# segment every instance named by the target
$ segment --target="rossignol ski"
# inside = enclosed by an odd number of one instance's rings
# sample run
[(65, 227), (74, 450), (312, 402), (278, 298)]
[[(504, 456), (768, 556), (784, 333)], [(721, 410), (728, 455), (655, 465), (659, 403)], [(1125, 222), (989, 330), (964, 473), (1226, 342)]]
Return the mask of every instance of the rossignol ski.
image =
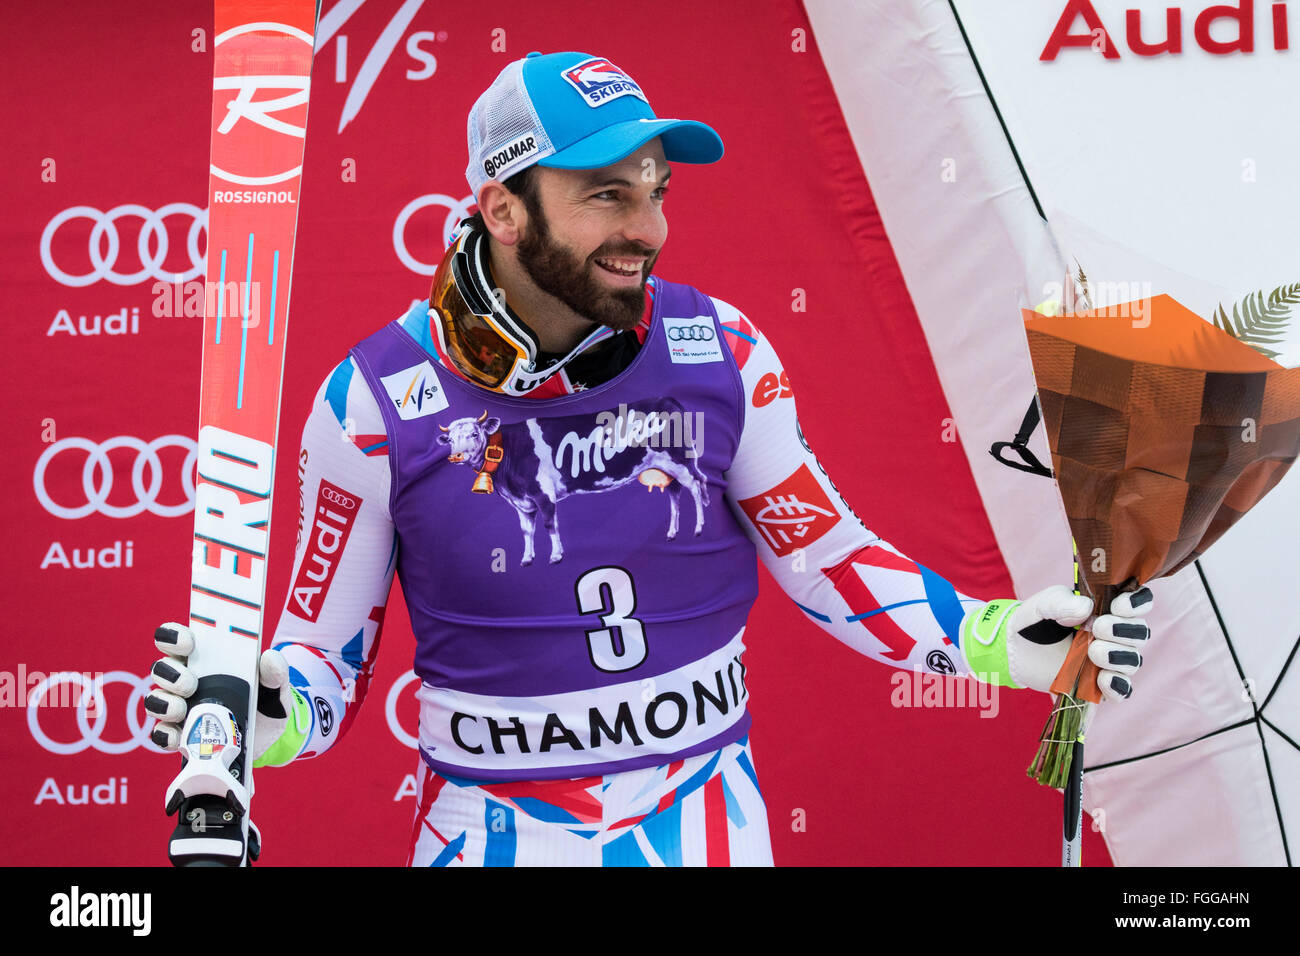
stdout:
[(246, 865), (260, 850), (249, 816), (253, 785), (247, 731), (256, 708), (276, 444), (295, 237), (318, 6), (316, 0), (215, 0), (214, 70), (205, 312), (189, 625), (196, 639), (188, 664), (198, 678), (181, 737), (182, 769), (167, 790), (166, 812), (180, 814), (168, 848), (174, 865)]

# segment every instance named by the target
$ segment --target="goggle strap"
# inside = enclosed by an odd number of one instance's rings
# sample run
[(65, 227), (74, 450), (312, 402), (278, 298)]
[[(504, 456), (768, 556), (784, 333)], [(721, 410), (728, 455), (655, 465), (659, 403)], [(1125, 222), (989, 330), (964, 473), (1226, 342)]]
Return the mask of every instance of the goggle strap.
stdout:
[(453, 277), (457, 290), (467, 306), (474, 314), (485, 317), (491, 314), (491, 308), (483, 299), (478, 284), (468, 280), (469, 255), (461, 249), (455, 253), (451, 264)]
[(468, 271), (468, 284), (474, 288), (484, 311), (473, 310), (498, 327), (498, 331), (526, 353), (530, 365), (534, 364), (541, 347), (534, 332), (513, 314), (508, 305), (500, 302), (492, 293), (489, 281), (486, 258), (488, 246), (484, 236), (471, 229), (466, 236)]

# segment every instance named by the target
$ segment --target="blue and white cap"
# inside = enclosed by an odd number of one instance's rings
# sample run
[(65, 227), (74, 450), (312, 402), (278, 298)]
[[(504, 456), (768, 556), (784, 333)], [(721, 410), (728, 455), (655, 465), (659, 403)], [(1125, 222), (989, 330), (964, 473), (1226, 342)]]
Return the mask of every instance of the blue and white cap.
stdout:
[(532, 165), (569, 169), (592, 169), (614, 164), (653, 138), (660, 137), (668, 161), (702, 165), (719, 161), (725, 148), (715, 130), (698, 121), (656, 118), (639, 84), (605, 58), (574, 52), (543, 54), (535, 52), (506, 66), (471, 109), (468, 120), (469, 163), (466, 173), (474, 197), (489, 179), (504, 179)]

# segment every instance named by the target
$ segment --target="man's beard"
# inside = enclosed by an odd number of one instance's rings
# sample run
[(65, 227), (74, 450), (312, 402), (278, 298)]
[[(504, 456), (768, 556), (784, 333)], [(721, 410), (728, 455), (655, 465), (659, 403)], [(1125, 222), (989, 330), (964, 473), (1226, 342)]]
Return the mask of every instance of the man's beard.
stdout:
[[(624, 246), (617, 249), (601, 249), (586, 262), (580, 260), (569, 250), (554, 240), (539, 208), (529, 213), (528, 228), (517, 244), (517, 260), (537, 287), (562, 302), (579, 315), (615, 330), (634, 329), (643, 317), (645, 306), (645, 280), (659, 255), (642, 247)], [(641, 285), (635, 288), (617, 289), (603, 285), (591, 270), (601, 268), (592, 261), (598, 257), (648, 257), (642, 268)]]

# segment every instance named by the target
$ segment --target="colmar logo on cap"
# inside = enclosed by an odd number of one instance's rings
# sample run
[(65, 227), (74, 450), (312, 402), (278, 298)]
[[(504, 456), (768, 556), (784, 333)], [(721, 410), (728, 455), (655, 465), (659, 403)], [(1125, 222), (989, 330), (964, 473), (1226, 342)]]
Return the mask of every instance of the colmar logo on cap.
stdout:
[(599, 58), (592, 58), (563, 71), (563, 78), (582, 95), (588, 106), (598, 107), (623, 96), (632, 95), (649, 104), (640, 87), (626, 74), (607, 60)]
[(513, 166), (539, 151), (534, 134), (528, 133), (508, 143), (485, 159), (483, 165), (485, 174), (490, 178), (495, 177), (498, 172)]

